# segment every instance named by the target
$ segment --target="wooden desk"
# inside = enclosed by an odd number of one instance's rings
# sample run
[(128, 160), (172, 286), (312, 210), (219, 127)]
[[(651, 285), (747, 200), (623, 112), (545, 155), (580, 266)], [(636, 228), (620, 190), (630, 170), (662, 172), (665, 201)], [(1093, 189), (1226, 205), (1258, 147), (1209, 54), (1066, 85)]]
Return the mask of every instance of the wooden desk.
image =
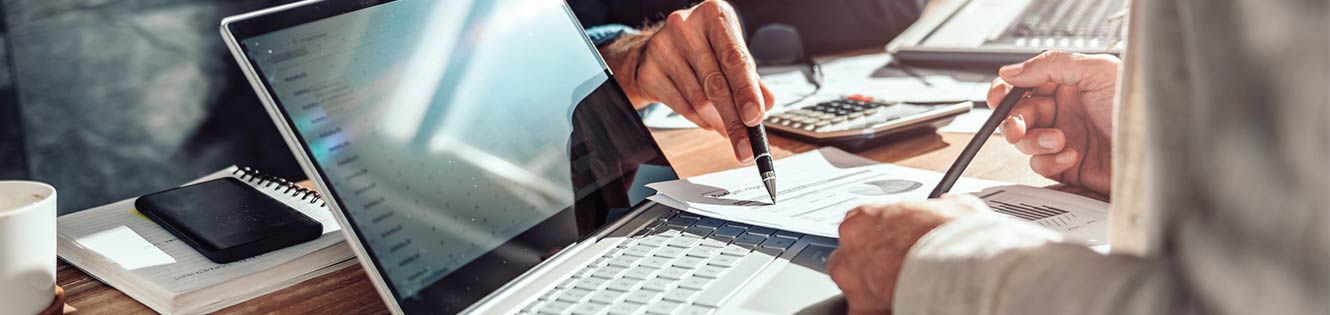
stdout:
[[(354, 266), (224, 309), (221, 313), (343, 314), (381, 314), (388, 312), (374, 290), (362, 268)], [(726, 141), (714, 133), (693, 129), (689, 130), (658, 130), (652, 131), (667, 156), (681, 176), (687, 177), (737, 167)], [(919, 135), (856, 153), (874, 160), (941, 172), (946, 170), (970, 138), (970, 134), (944, 134)], [(140, 314), (153, 312), (131, 298), (61, 261), (58, 267), (57, 279), (68, 295), (68, 306), (76, 310), (72, 314)], [(1028, 170), (1028, 159), (999, 137), (992, 137), (967, 172), (966, 176), (1038, 186), (1055, 184)], [(778, 158), (816, 149), (813, 145), (773, 135), (771, 139), (773, 154)]]

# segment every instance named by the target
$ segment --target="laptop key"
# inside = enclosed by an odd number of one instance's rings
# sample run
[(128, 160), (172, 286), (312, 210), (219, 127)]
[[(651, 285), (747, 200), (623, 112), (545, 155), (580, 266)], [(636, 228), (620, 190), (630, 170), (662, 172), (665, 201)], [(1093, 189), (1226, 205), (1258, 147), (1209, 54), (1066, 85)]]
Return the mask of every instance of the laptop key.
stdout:
[(654, 278), (644, 282), (642, 288), (643, 290), (666, 291), (672, 289), (674, 286), (674, 281), (668, 279), (660, 278)]
[(671, 264), (671, 259), (664, 257), (656, 257), (648, 257), (641, 260), (639, 266), (657, 269), (663, 269)]
[(613, 267), (624, 268), (630, 268), (635, 266), (640, 257), (628, 256), (620, 256), (613, 258), (608, 262), (608, 266), (601, 268), (609, 268)]
[(698, 221), (698, 219), (694, 218), (689, 218), (680, 216), (670, 219), (667, 223), (669, 226), (683, 228), (689, 226)]
[(658, 275), (658, 277), (666, 279), (675, 280), (681, 280), (691, 271), (686, 269), (675, 267), (670, 267), (661, 271)]
[(794, 232), (779, 230), (780, 231), (776, 231), (775, 236), (780, 237), (797, 239), (801, 238), (804, 234)]
[(739, 256), (723, 255), (717, 255), (707, 262), (709, 266), (710, 265), (724, 267), (731, 267), (740, 260)]
[(703, 291), (694, 303), (700, 305), (712, 307), (718, 307), (733, 293), (740, 287), (747, 282), (769, 263), (776, 258), (772, 256), (762, 255), (750, 255), (743, 258), (722, 277), (714, 282), (711, 287)]
[(574, 284), (579, 280), (575, 278), (569, 278), (567, 279), (566, 279), (556, 286), (556, 288), (561, 289), (573, 288)]
[(571, 310), (571, 313), (575, 315), (594, 315), (599, 314), (600, 311), (608, 307), (608, 304), (590, 303), (583, 303), (574, 306)]
[(728, 226), (721, 227), (715, 230), (713, 234), (714, 236), (723, 237), (728, 237), (732, 238), (744, 233), (745, 229), (738, 227), (730, 226), (726, 225)]
[(705, 217), (707, 218), (702, 218), (694, 225), (699, 226), (717, 228), (723, 225), (726, 221), (720, 219)]
[(708, 315), (715, 311), (715, 308), (703, 306), (695, 305), (687, 305), (678, 309), (673, 315)]
[(624, 279), (616, 279), (611, 281), (606, 284), (605, 289), (608, 290), (612, 290), (624, 292), (632, 292), (641, 281), (633, 279)]
[(645, 306), (645, 304), (641, 303), (625, 302), (623, 303), (618, 303), (611, 306), (607, 311), (608, 314), (613, 315), (626, 315), (637, 314), (637, 311)]
[(719, 248), (723, 247), (728, 243), (714, 238), (706, 238), (699, 241), (698, 246), (702, 247)]
[(712, 265), (706, 265), (708, 266), (703, 266), (694, 271), (695, 276), (710, 278), (714, 279), (719, 277), (725, 272), (726, 268)]
[(662, 299), (672, 301), (678, 302), (682, 303), (690, 300), (700, 292), (700, 290), (685, 288), (681, 287), (673, 290), (667, 291), (662, 297)]
[(653, 314), (668, 315), (681, 306), (680, 303), (662, 300), (657, 302), (653, 303), (646, 308), (646, 313)]
[(622, 276), (628, 279), (646, 280), (651, 278), (657, 270), (652, 268), (644, 267), (635, 267), (627, 270)]
[(626, 301), (636, 303), (647, 304), (653, 302), (661, 292), (657, 291), (643, 290), (638, 290), (640, 291), (629, 292), (626, 298)]
[(670, 238), (668, 237), (657, 235), (653, 235), (647, 237), (640, 240), (636, 243), (638, 245), (652, 247), (659, 247), (664, 245)]
[(702, 240), (697, 238), (688, 238), (682, 237), (671, 240), (666, 244), (669, 246), (683, 248), (693, 248)]
[(578, 303), (583, 301), (592, 294), (592, 290), (581, 289), (579, 288), (569, 289), (565, 291), (557, 297), (557, 301), (563, 301), (573, 303)]
[(695, 276), (682, 280), (679, 284), (679, 288), (685, 288), (689, 289), (700, 290), (705, 289), (712, 279)]
[(579, 279), (589, 277), (593, 271), (597, 268), (588, 267), (580, 270), (574, 273), (571, 277)]
[(607, 284), (609, 280), (593, 277), (580, 280), (574, 287), (587, 290), (598, 290), (606, 284)]
[(764, 227), (758, 226), (754, 226), (747, 229), (747, 233), (765, 236), (770, 236), (775, 233), (775, 229)]
[(620, 277), (628, 268), (619, 267), (613, 266), (607, 266), (598, 269), (592, 273), (591, 277), (594, 277), (612, 280)]
[(684, 254), (689, 257), (704, 258), (709, 258), (718, 255), (719, 251), (719, 247), (716, 248), (700, 247), (689, 250)]
[(787, 249), (797, 241), (794, 239), (778, 237), (772, 237), (774, 238), (769, 238), (763, 243), (761, 247), (778, 249), (783, 250)]
[(597, 292), (591, 295), (590, 301), (592, 302), (606, 304), (611, 305), (617, 302), (626, 293), (619, 291), (606, 290)]
[(723, 255), (727, 255), (731, 256), (740, 257), (747, 256), (751, 251), (749, 249), (734, 245), (729, 245), (723, 248), (722, 248), (720, 253)]
[(674, 260), (671, 264), (672, 266), (682, 268), (689, 269), (693, 269), (702, 264), (703, 262), (702, 258), (690, 257), (682, 257)]
[(566, 313), (570, 309), (575, 305), (575, 304), (561, 301), (552, 301), (546, 303), (542, 305), (539, 311), (540, 314), (552, 314), (557, 315)]
[(651, 247), (639, 246), (634, 246), (623, 251), (623, 255), (639, 257), (649, 257), (651, 252)]
[(685, 236), (695, 236), (699, 238), (709, 236), (714, 230), (714, 228), (703, 227), (699, 226), (693, 226), (686, 228), (683, 232)]
[(654, 256), (670, 258), (675, 258), (679, 257), (683, 255), (683, 249), (674, 247), (663, 247), (656, 250), (653, 254)]
[(734, 243), (741, 246), (750, 247), (755, 247), (765, 241), (767, 237), (754, 234), (745, 234), (741, 235), (734, 240)]

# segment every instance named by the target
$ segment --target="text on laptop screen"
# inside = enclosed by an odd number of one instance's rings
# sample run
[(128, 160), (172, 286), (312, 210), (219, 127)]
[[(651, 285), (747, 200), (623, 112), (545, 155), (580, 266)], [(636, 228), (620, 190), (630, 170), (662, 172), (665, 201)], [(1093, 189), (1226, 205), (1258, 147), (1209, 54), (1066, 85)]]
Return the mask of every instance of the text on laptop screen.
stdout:
[[(442, 286), (468, 284), (467, 291), (487, 292), (533, 265), (559, 245), (520, 241), (521, 235), (549, 225), (533, 238), (568, 241), (601, 225), (612, 208), (631, 207), (649, 194), (641, 185), (674, 175), (563, 4), (554, 0), (459, 1), (405, 0), (395, 1), (240, 40), (337, 201), (398, 299), (455, 298), (463, 305), (476, 298)], [(484, 258), (504, 267), (469, 266)]]

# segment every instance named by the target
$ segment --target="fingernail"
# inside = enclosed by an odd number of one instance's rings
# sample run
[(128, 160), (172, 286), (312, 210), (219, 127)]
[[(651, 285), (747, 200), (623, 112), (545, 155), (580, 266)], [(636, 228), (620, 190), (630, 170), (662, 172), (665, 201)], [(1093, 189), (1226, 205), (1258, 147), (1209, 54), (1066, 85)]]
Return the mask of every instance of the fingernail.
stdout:
[(737, 159), (743, 164), (747, 165), (753, 163), (754, 159), (754, 153), (753, 153), (749, 139), (746, 138), (739, 141), (735, 144), (735, 150)]
[(1075, 158), (1075, 151), (1068, 150), (1058, 154), (1055, 159), (1058, 164), (1069, 164), (1074, 162)]
[(1055, 148), (1057, 140), (1053, 133), (1044, 133), (1038, 137), (1038, 144), (1042, 147), (1046, 149), (1051, 149)]
[(999, 72), (1002, 77), (1010, 77), (1018, 75), (1023, 71), (1023, 64), (1015, 64), (1002, 67)]
[(745, 124), (754, 124), (760, 122), (761, 114), (755, 104), (751, 102), (749, 102), (743, 105), (743, 117)]

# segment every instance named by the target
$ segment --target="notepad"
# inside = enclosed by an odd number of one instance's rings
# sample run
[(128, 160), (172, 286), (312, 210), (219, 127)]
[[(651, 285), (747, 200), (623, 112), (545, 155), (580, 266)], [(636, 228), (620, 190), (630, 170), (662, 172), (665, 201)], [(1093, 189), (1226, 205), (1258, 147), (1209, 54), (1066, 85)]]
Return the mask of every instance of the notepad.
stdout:
[(160, 313), (167, 314), (188, 314), (212, 312), (354, 264), (354, 256), (343, 240), (339, 224), (316, 194), (283, 180), (233, 166), (194, 181), (194, 183), (230, 176), (240, 179), (256, 189), (288, 205), (323, 224), (322, 236), (309, 242), (226, 264), (215, 264), (189, 246), (135, 211), (134, 198), (58, 217), (58, 255), (64, 260)]

